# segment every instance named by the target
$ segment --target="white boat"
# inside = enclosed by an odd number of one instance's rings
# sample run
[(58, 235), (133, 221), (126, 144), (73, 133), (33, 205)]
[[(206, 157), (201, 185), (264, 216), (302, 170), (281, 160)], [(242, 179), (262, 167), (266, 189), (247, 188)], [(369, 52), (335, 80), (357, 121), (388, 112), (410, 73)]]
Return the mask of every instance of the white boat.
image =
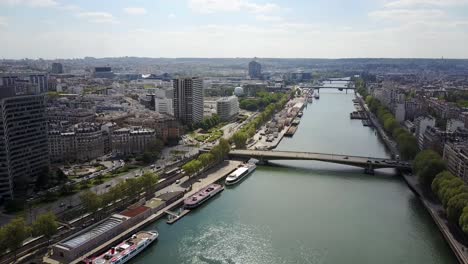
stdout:
[(247, 163), (241, 167), (235, 170), (235, 171), (228, 175), (225, 181), (225, 184), (228, 185), (233, 185), (239, 182), (244, 178), (251, 173), (256, 169), (256, 165), (252, 163)]
[(130, 238), (124, 241), (118, 245), (112, 248), (103, 254), (94, 259), (90, 262), (85, 263), (100, 264), (122, 264), (127, 262), (131, 259), (137, 255), (152, 243), (157, 240), (159, 235), (157, 231), (142, 231), (135, 234)]

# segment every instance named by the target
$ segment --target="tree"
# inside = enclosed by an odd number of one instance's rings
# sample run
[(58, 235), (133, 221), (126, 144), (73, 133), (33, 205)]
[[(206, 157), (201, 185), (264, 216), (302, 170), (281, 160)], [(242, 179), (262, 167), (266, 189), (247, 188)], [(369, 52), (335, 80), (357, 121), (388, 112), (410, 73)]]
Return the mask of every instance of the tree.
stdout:
[(212, 164), (215, 160), (215, 158), (213, 154), (209, 153), (202, 153), (198, 158), (198, 159), (202, 164), (203, 167), (206, 167)]
[(446, 166), (444, 161), (441, 159), (433, 159), (428, 162), (427, 166), (420, 170), (418, 174), (417, 173), (419, 182), (424, 186), (422, 187), (428, 188), (431, 186), (432, 182), (437, 174), (445, 170)]
[(16, 261), (16, 252), (23, 244), (24, 240), (30, 236), (31, 230), (26, 224), (23, 218), (16, 218), (13, 220), (8, 224), (4, 227), (4, 235), (7, 242), (8, 250), (9, 248), (11, 252), (14, 252), (15, 259)]
[(203, 167), (201, 161), (197, 160), (193, 160), (183, 165), (182, 168), (189, 176), (197, 172)]
[(89, 190), (87, 190), (80, 194), (80, 199), (83, 206), (87, 212), (91, 212), (93, 213), (97, 211), (101, 205), (102, 201), (101, 197), (100, 197), (95, 193)]
[(446, 211), (447, 211), (447, 217), (450, 222), (454, 223), (458, 223), (459, 220), (464, 208), (468, 205), (468, 193), (460, 193), (449, 200)]
[[(237, 132), (232, 136), (232, 140), (234, 143), (237, 149), (245, 149), (246, 147), (246, 142), (248, 138), (248, 136), (246, 133), (242, 132)], [(253, 130), (254, 132), (256, 131), (254, 130)]]
[(417, 154), (413, 162), (413, 170), (416, 174), (417, 173), (425, 167), (426, 167), (429, 162), (434, 159), (441, 159), (441, 157), (439, 154), (432, 150), (424, 150)]
[(50, 241), (50, 239), (53, 235), (57, 233), (57, 229), (59, 226), (57, 222), (55, 214), (54, 214), (50, 212), (43, 214), (39, 215), (39, 216), (32, 226), (33, 234), (38, 235), (36, 236), (43, 235)]
[(144, 189), (147, 194), (153, 191), (154, 191), (155, 188), (157, 183), (158, 183), (159, 178), (155, 173), (149, 172), (145, 172), (139, 179), (140, 182)]

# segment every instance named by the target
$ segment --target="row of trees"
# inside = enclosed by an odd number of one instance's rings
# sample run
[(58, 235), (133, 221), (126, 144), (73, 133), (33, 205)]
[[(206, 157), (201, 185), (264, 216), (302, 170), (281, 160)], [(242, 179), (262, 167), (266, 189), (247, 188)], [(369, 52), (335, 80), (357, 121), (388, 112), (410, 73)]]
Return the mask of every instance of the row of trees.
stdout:
[(410, 160), (414, 159), (414, 158), (418, 152), (418, 146), (416, 138), (399, 124), (392, 113), (376, 99), (371, 96), (366, 96), (366, 103), (371, 111), (377, 116), (385, 131), (388, 133), (396, 140), (399, 151), (403, 159)]
[(256, 95), (256, 98), (249, 98), (241, 99), (239, 103), (239, 107), (246, 110), (253, 111), (264, 109), (264, 108), (273, 103), (276, 103), (281, 100), (283, 94), (279, 93), (258, 92)]
[(256, 117), (239, 131), (234, 134), (230, 139), (230, 142), (234, 143), (237, 149), (242, 149), (246, 147), (246, 143), (248, 139), (255, 135), (257, 129), (261, 127), (264, 123), (271, 119), (275, 112), (283, 108), (287, 102), (290, 96), (294, 95), (295, 93), (294, 91), (290, 94), (275, 94), (281, 96), (279, 100), (274, 103), (269, 104), (264, 110), (263, 112)]
[(24, 241), (28, 238), (32, 236), (44, 236), (49, 241), (53, 235), (57, 233), (57, 229), (59, 226), (55, 215), (49, 212), (38, 216), (35, 222), (30, 226), (28, 226), (23, 218), (19, 217), (14, 219), (9, 223), (0, 228), (0, 254), (5, 253), (8, 249), (10, 252), (14, 252), (16, 259), (16, 253), (18, 249), (22, 246)]
[(194, 174), (205, 168), (217, 163), (221, 162), (224, 158), (230, 151), (230, 143), (226, 140), (221, 138), (218, 145), (214, 146), (209, 153), (204, 153), (198, 156), (198, 158), (191, 161), (183, 165), (182, 168), (188, 175)]
[(416, 157), (413, 163), (413, 171), (417, 176), (419, 181), (424, 189), (432, 191), (444, 207), (447, 218), (449, 222), (460, 227), (466, 235), (468, 232), (468, 187), (461, 178), (458, 177), (446, 170), (446, 165), (441, 156), (436, 152), (432, 150), (422, 150)]
[(194, 128), (201, 128), (204, 130), (209, 130), (209, 129), (214, 127), (220, 123), (221, 121), (220, 117), (216, 114), (213, 114), (212, 116), (208, 118), (204, 118), (204, 120), (203, 121), (196, 124), (195, 124)]
[(143, 175), (137, 178), (131, 178), (120, 182), (116, 185), (110, 188), (109, 191), (103, 194), (99, 195), (89, 190), (85, 191), (80, 194), (80, 198), (82, 205), (87, 212), (91, 213), (95, 213), (100, 208), (117, 201), (126, 197), (137, 197), (143, 192), (148, 193), (152, 193), (155, 191), (156, 185), (159, 179), (158, 175), (154, 173), (150, 172), (145, 172)]

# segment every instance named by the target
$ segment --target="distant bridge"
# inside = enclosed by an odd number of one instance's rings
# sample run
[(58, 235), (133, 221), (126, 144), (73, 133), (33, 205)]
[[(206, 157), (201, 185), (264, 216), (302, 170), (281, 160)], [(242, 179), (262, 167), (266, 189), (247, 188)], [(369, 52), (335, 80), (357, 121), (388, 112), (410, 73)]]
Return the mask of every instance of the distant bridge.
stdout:
[(355, 89), (355, 87), (354, 86), (350, 87), (344, 86), (346, 87), (340, 86), (309, 86), (305, 88), (307, 88), (318, 89), (316, 90), (325, 89), (344, 89), (346, 90), (351, 89)]
[(229, 156), (233, 158), (254, 158), (259, 160), (260, 162), (265, 163), (271, 160), (311, 160), (348, 165), (364, 168), (366, 173), (373, 175), (374, 169), (389, 168), (395, 168), (401, 170), (411, 170), (411, 164), (408, 162), (396, 160), (372, 157), (352, 156), (348, 155), (305, 152), (285, 151), (274, 151), (252, 150), (230, 150)]

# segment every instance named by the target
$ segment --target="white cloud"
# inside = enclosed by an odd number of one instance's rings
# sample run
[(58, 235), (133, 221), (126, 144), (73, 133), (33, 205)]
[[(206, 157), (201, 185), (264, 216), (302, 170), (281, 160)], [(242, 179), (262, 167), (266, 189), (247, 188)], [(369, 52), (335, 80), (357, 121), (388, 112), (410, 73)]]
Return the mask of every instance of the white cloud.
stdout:
[(412, 23), (416, 22), (427, 21), (434, 19), (440, 18), (445, 16), (445, 12), (441, 10), (437, 9), (383, 9), (375, 11), (369, 13), (369, 17), (373, 18), (385, 20), (398, 21), (402, 22), (404, 21)]
[(257, 15), (255, 18), (260, 21), (273, 22), (278, 22), (283, 20), (283, 18), (279, 16), (275, 16), (267, 15), (259, 14), (261, 15)]
[(97, 23), (117, 23), (117, 22), (112, 14), (105, 12), (82, 12), (77, 14), (78, 17), (86, 19), (88, 22)]
[(0, 16), (0, 28), (5, 27), (8, 25), (8, 22), (6, 17), (2, 16)]
[(132, 15), (143, 15), (147, 13), (147, 10), (145, 8), (137, 7), (128, 7), (123, 9), (125, 13)]
[(177, 16), (173, 13), (170, 13), (168, 16), (169, 19), (173, 19)]
[(468, 5), (468, 0), (393, 0), (385, 4), (385, 7), (394, 8), (418, 7), (425, 6), (433, 6), (444, 7), (453, 6), (464, 5)]
[(260, 14), (261, 13), (269, 13), (280, 10), (280, 8), (277, 4), (271, 3), (267, 3), (259, 4), (252, 2), (248, 0), (189, 0), (189, 7), (193, 10), (200, 13), (228, 12), (232, 12), (247, 11), (247, 12)]
[(0, 4), (17, 5), (25, 5), (31, 7), (51, 7), (58, 6), (58, 2), (54, 0), (0, 0)]

